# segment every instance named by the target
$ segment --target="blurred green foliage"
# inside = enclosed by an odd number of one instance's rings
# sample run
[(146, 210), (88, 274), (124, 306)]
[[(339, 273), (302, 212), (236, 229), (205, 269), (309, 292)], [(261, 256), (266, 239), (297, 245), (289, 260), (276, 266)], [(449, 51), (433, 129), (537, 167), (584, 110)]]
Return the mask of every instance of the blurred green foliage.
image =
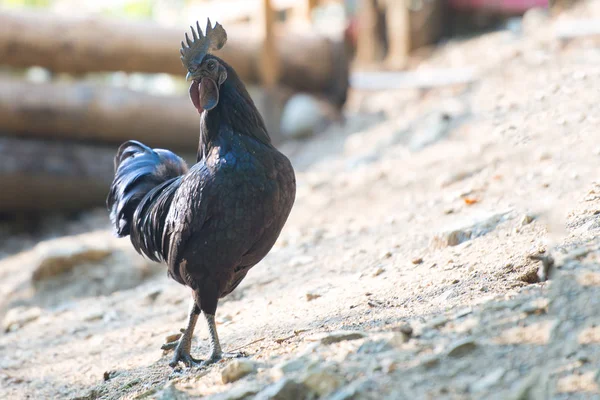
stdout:
[(51, 4), (52, 0), (0, 0), (0, 5), (12, 7), (47, 7)]
[(125, 1), (121, 2), (120, 6), (116, 8), (108, 8), (105, 10), (105, 14), (111, 16), (123, 16), (137, 18), (149, 18), (153, 16), (154, 2), (151, 0), (133, 0), (131, 1)]
[[(108, 16), (117, 16), (146, 19), (152, 17), (155, 4), (155, 0), (123, 0), (115, 2), (113, 1), (107, 3), (100, 7), (102, 13)], [(12, 8), (45, 8), (59, 4), (61, 0), (0, 0), (0, 6)], [(85, 0), (81, 2), (85, 5)]]

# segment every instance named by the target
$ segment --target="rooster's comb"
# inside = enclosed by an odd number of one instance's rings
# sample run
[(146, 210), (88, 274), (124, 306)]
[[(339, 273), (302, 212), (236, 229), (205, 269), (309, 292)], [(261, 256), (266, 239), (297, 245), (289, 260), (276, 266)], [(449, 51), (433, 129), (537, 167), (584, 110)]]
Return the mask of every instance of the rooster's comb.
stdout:
[(222, 48), (226, 42), (227, 38), (226, 30), (217, 22), (213, 28), (209, 18), (208, 20), (204, 35), (197, 21), (196, 26), (197, 30), (190, 26), (192, 32), (193, 40), (190, 40), (187, 31), (185, 34), (185, 41), (187, 45), (182, 40), (180, 50), (182, 62), (186, 69), (191, 70), (201, 63), (207, 53), (211, 51), (218, 50)]

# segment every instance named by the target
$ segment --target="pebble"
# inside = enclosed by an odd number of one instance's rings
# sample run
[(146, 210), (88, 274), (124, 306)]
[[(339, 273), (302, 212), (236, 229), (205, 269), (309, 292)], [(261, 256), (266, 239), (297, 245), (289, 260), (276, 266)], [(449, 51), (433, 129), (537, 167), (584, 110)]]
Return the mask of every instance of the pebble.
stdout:
[(316, 393), (319, 397), (323, 397), (333, 392), (343, 384), (342, 378), (330, 371), (321, 368), (320, 370), (312, 371), (306, 374), (301, 378), (301, 382), (312, 391)]
[(524, 313), (529, 315), (534, 314), (543, 314), (547, 312), (548, 303), (548, 299), (536, 299), (536, 300), (526, 303), (522, 307), (521, 305), (520, 311), (524, 312)]
[(424, 356), (421, 360), (420, 365), (428, 369), (434, 368), (440, 364), (440, 361), (439, 356), (435, 355), (426, 355), (428, 356)]
[(40, 308), (36, 307), (28, 308), (23, 306), (19, 306), (11, 309), (7, 312), (3, 320), (2, 325), (4, 331), (7, 332), (15, 331), (36, 320), (41, 316), (42, 312)]
[(457, 341), (451, 344), (447, 352), (447, 356), (454, 358), (459, 358), (464, 356), (470, 353), (476, 349), (477, 345), (475, 341), (471, 338), (466, 338)]
[(225, 384), (234, 382), (250, 374), (256, 370), (256, 363), (250, 360), (246, 359), (234, 359), (229, 363), (221, 370), (221, 374), (222, 382)]
[(521, 225), (524, 226), (529, 224), (534, 221), (534, 217), (528, 214), (525, 214), (521, 219)]
[(149, 304), (154, 302), (162, 292), (161, 288), (156, 290), (154, 290), (146, 294), (144, 298), (144, 301)]
[(381, 361), (381, 369), (384, 373), (389, 374), (396, 371), (397, 370), (399, 365), (397, 361), (392, 359), (386, 358)]
[(497, 226), (508, 218), (509, 211), (504, 211), (502, 212), (485, 214), (462, 223), (460, 225), (437, 234), (432, 238), (431, 243), (434, 247), (450, 247), (455, 246), (484, 235), (494, 230)]
[(174, 342), (179, 340), (183, 333), (179, 332), (177, 333), (170, 334), (165, 337), (165, 343), (169, 343)]
[(411, 260), (412, 264), (418, 265), (422, 263), (423, 263), (423, 258), (421, 257), (416, 257)]
[(501, 381), (506, 372), (505, 368), (497, 368), (480, 379), (470, 386), (470, 390), (473, 392), (481, 392), (487, 390)]
[(157, 394), (156, 399), (159, 400), (187, 400), (189, 397), (183, 392), (176, 388), (173, 382), (168, 382), (162, 390)]
[(254, 396), (254, 400), (293, 400), (306, 398), (310, 392), (306, 386), (288, 378), (283, 378), (277, 382), (268, 386)]
[(277, 365), (271, 370), (271, 376), (275, 379), (280, 379), (291, 374), (300, 373), (308, 368), (312, 365), (306, 357), (302, 357), (284, 362)]
[(225, 392), (216, 394), (211, 396), (207, 397), (207, 400), (244, 400), (250, 398), (260, 391), (261, 387), (257, 382), (246, 382), (242, 381), (237, 384), (231, 389)]
[(322, 297), (320, 294), (312, 293), (306, 293), (306, 300), (310, 302), (311, 301), (316, 299)]
[(393, 328), (393, 331), (399, 332), (406, 336), (407, 338), (411, 337), (413, 333), (413, 329), (411, 325), (407, 323), (402, 323), (398, 326)]
[(297, 139), (309, 137), (315, 134), (325, 119), (325, 112), (316, 99), (312, 96), (300, 93), (293, 96), (288, 100), (283, 109), (281, 117), (281, 132), (285, 137)]
[(382, 267), (378, 267), (373, 273), (373, 277), (376, 277), (380, 275), (384, 272), (385, 272), (385, 269)]
[(299, 256), (292, 258), (289, 263), (290, 267), (296, 267), (306, 265), (312, 263), (314, 260), (314, 258), (310, 256)]
[(434, 318), (430, 321), (428, 325), (432, 328), (439, 328), (443, 326), (448, 322), (448, 318), (442, 315)]
[(37, 265), (32, 275), (32, 280), (35, 282), (50, 278), (64, 273), (81, 264), (102, 261), (111, 255), (114, 251), (109, 248), (96, 248), (78, 242), (59, 239), (41, 243), (34, 249), (38, 259)]
[(321, 336), (318, 340), (322, 345), (328, 345), (344, 341), (348, 341), (360, 339), (366, 337), (366, 333), (359, 331), (337, 331), (335, 332), (331, 332)]

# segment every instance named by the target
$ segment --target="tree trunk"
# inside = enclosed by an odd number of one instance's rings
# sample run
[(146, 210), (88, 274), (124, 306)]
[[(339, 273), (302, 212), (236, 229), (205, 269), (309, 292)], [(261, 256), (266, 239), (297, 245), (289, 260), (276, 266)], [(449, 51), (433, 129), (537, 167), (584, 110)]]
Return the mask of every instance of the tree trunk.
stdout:
[[(43, 13), (0, 11), (0, 63), (15, 67), (42, 66), (54, 72), (77, 73), (115, 71), (157, 73), (166, 73), (184, 76), (186, 72), (180, 61), (179, 48), (185, 32), (183, 28), (167, 28), (151, 23), (127, 22), (90, 17), (84, 18), (71, 18)], [(344, 99), (348, 84), (344, 77), (349, 67), (348, 61), (340, 63), (338, 59), (344, 55), (343, 41), (332, 41), (308, 31), (300, 33), (275, 31), (276, 50), (280, 58), (282, 72), (277, 83), (295, 90), (324, 94), (331, 98)], [(242, 79), (248, 83), (261, 83), (261, 58), (262, 38), (248, 26), (226, 27), (228, 34), (228, 44), (217, 54), (231, 64)], [(343, 95), (338, 92), (343, 89)]]
[(186, 96), (155, 96), (124, 89), (96, 86), (84, 83), (54, 83), (36, 84), (20, 81), (0, 79), (0, 130), (3, 134), (24, 137), (37, 137), (47, 139), (71, 139), (81, 141), (118, 144), (129, 139), (139, 140), (151, 146), (195, 151), (198, 145), (199, 129), (199, 116)]
[[(29, 138), (54, 139), (117, 145), (127, 140), (133, 139), (141, 141), (150, 146), (193, 152), (197, 150), (199, 137), (199, 116), (187, 96), (155, 96), (126, 89), (106, 87), (84, 83), (49, 83), (37, 84), (0, 78), (0, 131), (2, 135)], [(279, 132), (281, 108), (292, 93), (284, 88), (276, 87), (269, 90), (254, 88), (250, 91), (257, 107), (264, 119), (273, 142), (278, 144), (282, 138)], [(267, 92), (274, 98), (268, 102), (263, 101)]]
[[(0, 137), (0, 200), (0, 212), (60, 210), (75, 210), (104, 205), (114, 171), (113, 159), (116, 153), (116, 147), (101, 147), (62, 141), (31, 140), (15, 138)], [(193, 162), (193, 156), (184, 155), (188, 162)]]

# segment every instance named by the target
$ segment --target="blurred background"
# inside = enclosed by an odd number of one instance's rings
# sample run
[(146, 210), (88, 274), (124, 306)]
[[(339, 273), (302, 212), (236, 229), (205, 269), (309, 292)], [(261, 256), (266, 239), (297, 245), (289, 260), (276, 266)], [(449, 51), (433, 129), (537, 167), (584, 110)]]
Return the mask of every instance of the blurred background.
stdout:
[(548, 12), (545, 0), (455, 0), (447, 1), (425, 0), (112, 0), (108, 1), (38, 0), (0, 0), (0, 214), (3, 236), (19, 231), (38, 231), (48, 224), (54, 229), (63, 218), (79, 218), (80, 212), (102, 206), (113, 172), (113, 156), (118, 145), (128, 139), (138, 139), (152, 146), (170, 148), (193, 162), (198, 138), (198, 118), (187, 98), (187, 86), (178, 53), (179, 43), (187, 26), (199, 20), (202, 25), (208, 17), (225, 25), (230, 40), (220, 55), (233, 65), (249, 87), (277, 145), (305, 140), (331, 128), (354, 124), (354, 131), (380, 116), (369, 115), (371, 102), (361, 94), (387, 90), (425, 90), (468, 85), (476, 76), (471, 57), (459, 54), (450, 57), (445, 68), (427, 68), (436, 48), (488, 31), (519, 31), (528, 12), (533, 20)]
[[(219, 304), (218, 320), (228, 349), (243, 349), (261, 362), (259, 380), (273, 375), (285, 357), (313, 367), (302, 348), (312, 334), (341, 329), (403, 333), (392, 356), (387, 341), (363, 342), (357, 347), (319, 345), (324, 365), (339, 361), (324, 382), (358, 382), (357, 393), (335, 398), (523, 398), (540, 379), (538, 365), (559, 374), (590, 370), (569, 380), (562, 399), (583, 388), (598, 399), (600, 354), (585, 342), (563, 341), (555, 329), (575, 331), (571, 319), (594, 328), (593, 341), (600, 344), (596, 303), (600, 297), (600, 184), (598, 180), (600, 107), (600, 0), (569, 1), (509, 0), (0, 0), (0, 341), (0, 391), (7, 398), (148, 398), (146, 389), (160, 390), (171, 372), (158, 347), (186, 318), (189, 293), (166, 278), (165, 267), (142, 258), (128, 240), (114, 237), (104, 202), (114, 173), (113, 158), (119, 145), (129, 139), (172, 150), (194, 164), (199, 134), (199, 115), (190, 101), (179, 46), (190, 24), (220, 21), (228, 32), (228, 43), (218, 54), (234, 67), (248, 87), (278, 148), (292, 160), (297, 178), (296, 204), (273, 250), (234, 293)], [(571, 252), (578, 262), (562, 263), (561, 271), (594, 268), (591, 287), (547, 284), (539, 262)], [(199, 396), (226, 390), (218, 372), (188, 381)], [(377, 397), (370, 383), (381, 389), (392, 387), (400, 394)], [(556, 343), (531, 346), (537, 336)], [(576, 379), (593, 379), (589, 390)], [(497, 298), (508, 302), (495, 308)]]

